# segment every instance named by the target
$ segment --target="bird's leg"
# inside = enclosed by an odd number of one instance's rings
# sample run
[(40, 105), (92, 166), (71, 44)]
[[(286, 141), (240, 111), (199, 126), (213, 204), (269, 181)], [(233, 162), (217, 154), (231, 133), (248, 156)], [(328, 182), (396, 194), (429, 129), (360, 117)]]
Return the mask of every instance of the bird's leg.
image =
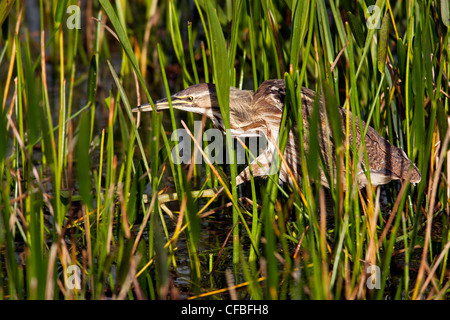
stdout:
[[(253, 129), (258, 128), (260, 132), (264, 133), (269, 144), (265, 150), (257, 157), (251, 162), (249, 166), (244, 169), (236, 178), (236, 184), (238, 185), (242, 183), (251, 179), (250, 174), (250, 165), (252, 170), (251, 170), (254, 177), (267, 177), (267, 176), (275, 173), (273, 169), (278, 169), (272, 165), (277, 165), (278, 161), (274, 162), (272, 149), (270, 145), (273, 139), (271, 131), (269, 126), (266, 120), (262, 119), (249, 125), (241, 127), (241, 130), (248, 131)], [(280, 179), (283, 180), (283, 179), (280, 175)], [(264, 130), (260, 129), (264, 127)]]
[(251, 165), (251, 170), (254, 177), (266, 177), (270, 174), (272, 170), (271, 166), (272, 162), (272, 153), (268, 148), (249, 164), (249, 166), (244, 169), (236, 178), (236, 186), (251, 179), (250, 172), (250, 167)]

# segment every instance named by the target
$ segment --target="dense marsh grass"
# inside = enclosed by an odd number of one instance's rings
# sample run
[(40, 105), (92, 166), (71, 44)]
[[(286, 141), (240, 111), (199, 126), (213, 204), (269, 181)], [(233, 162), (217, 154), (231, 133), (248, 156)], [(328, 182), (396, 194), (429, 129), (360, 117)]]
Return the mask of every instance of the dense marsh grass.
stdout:
[[(449, 295), (449, 250), (450, 242), (448, 162), (449, 26), (449, 9), (446, 0), (438, 1), (270, 1), (109, 1), (0, 1), (0, 23), (3, 27), (0, 42), (0, 215), (0, 299), (378, 299), (447, 299)], [(169, 159), (173, 149), (179, 147), (172, 133), (184, 126), (194, 133), (194, 121), (203, 118), (174, 111), (133, 114), (131, 108), (172, 94), (197, 82), (215, 82), (225, 126), (229, 127), (229, 86), (256, 90), (265, 79), (285, 79), (287, 94), (278, 147), (283, 152), (290, 127), (297, 122), (299, 142), (303, 140), (300, 87), (305, 86), (321, 93), (327, 102), (327, 111), (337, 152), (337, 179), (352, 187), (345, 191), (340, 183), (328, 190), (314, 183), (325, 160), (320, 157), (318, 142), (312, 138), (308, 155), (301, 144), (303, 180), (299, 186), (278, 185), (277, 173), (266, 180), (256, 178), (237, 188), (234, 178), (245, 166), (208, 163), (192, 165), (177, 164)], [(349, 135), (340, 134), (336, 107), (346, 108), (399, 148), (419, 167), (423, 179), (417, 185), (395, 182), (376, 188), (358, 189), (353, 173), (357, 164), (350, 161)], [(230, 158), (236, 157), (231, 135), (224, 139)], [(317, 115), (313, 113), (309, 135), (317, 136)], [(347, 132), (358, 124), (347, 120)], [(366, 149), (360, 159), (367, 162)], [(205, 121), (205, 130), (213, 125)]]

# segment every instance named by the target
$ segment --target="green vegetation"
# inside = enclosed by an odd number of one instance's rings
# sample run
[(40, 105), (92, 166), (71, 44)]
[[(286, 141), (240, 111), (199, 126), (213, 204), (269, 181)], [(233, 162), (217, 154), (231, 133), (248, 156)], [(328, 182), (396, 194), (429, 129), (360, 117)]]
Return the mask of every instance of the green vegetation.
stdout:
[[(448, 106), (450, 70), (449, 9), (447, 1), (338, 1), (332, 0), (228, 1), (87, 0), (80, 9), (77, 0), (0, 1), (0, 103), (0, 299), (230, 299), (448, 299), (450, 230), (449, 214)], [(309, 155), (301, 143), (303, 182), (298, 186), (278, 185), (277, 174), (266, 180), (256, 178), (238, 188), (234, 181), (243, 165), (178, 165), (169, 160), (172, 149), (178, 146), (170, 136), (184, 121), (191, 132), (198, 117), (173, 111), (135, 114), (130, 110), (141, 103), (152, 102), (198, 82), (215, 82), (222, 114), (228, 127), (229, 86), (255, 90), (265, 79), (285, 79), (287, 90), (279, 147), (283, 151), (290, 126), (298, 122), (298, 141), (303, 141), (300, 87), (305, 86), (323, 94), (327, 102), (327, 112), (334, 134), (338, 162), (337, 179), (354, 186), (345, 191), (340, 183), (328, 190), (314, 183), (325, 160), (320, 158), (317, 140), (312, 139)], [(402, 149), (419, 168), (423, 179), (416, 186), (394, 182), (378, 188), (357, 189), (349, 155), (352, 147), (338, 131), (337, 107), (344, 107), (365, 121), (389, 141)], [(317, 137), (317, 114), (313, 114), (310, 134)], [(229, 151), (235, 142), (229, 135), (225, 140)], [(348, 121), (347, 130), (356, 124)]]

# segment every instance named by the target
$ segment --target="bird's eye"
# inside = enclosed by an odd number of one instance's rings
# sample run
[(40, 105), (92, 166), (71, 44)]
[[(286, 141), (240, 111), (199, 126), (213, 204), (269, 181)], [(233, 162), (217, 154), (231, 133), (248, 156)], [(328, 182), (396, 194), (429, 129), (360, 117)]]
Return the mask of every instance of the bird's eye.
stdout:
[(192, 102), (193, 101), (193, 97), (192, 96), (188, 96), (187, 99), (188, 101)]

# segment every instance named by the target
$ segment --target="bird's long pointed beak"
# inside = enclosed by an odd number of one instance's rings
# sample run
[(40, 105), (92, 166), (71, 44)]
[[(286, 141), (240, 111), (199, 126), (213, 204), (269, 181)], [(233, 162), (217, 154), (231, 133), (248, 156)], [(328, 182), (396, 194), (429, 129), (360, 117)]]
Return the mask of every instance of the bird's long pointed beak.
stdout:
[[(188, 101), (179, 97), (173, 97), (171, 98), (172, 102), (172, 107), (176, 109), (180, 109), (184, 106), (192, 104)], [(154, 105), (156, 111), (166, 110), (170, 108), (169, 103), (167, 98), (163, 98), (155, 102)], [(146, 104), (141, 105), (131, 110), (134, 112), (140, 112), (153, 111), (153, 109), (150, 103), (146, 103)]]

